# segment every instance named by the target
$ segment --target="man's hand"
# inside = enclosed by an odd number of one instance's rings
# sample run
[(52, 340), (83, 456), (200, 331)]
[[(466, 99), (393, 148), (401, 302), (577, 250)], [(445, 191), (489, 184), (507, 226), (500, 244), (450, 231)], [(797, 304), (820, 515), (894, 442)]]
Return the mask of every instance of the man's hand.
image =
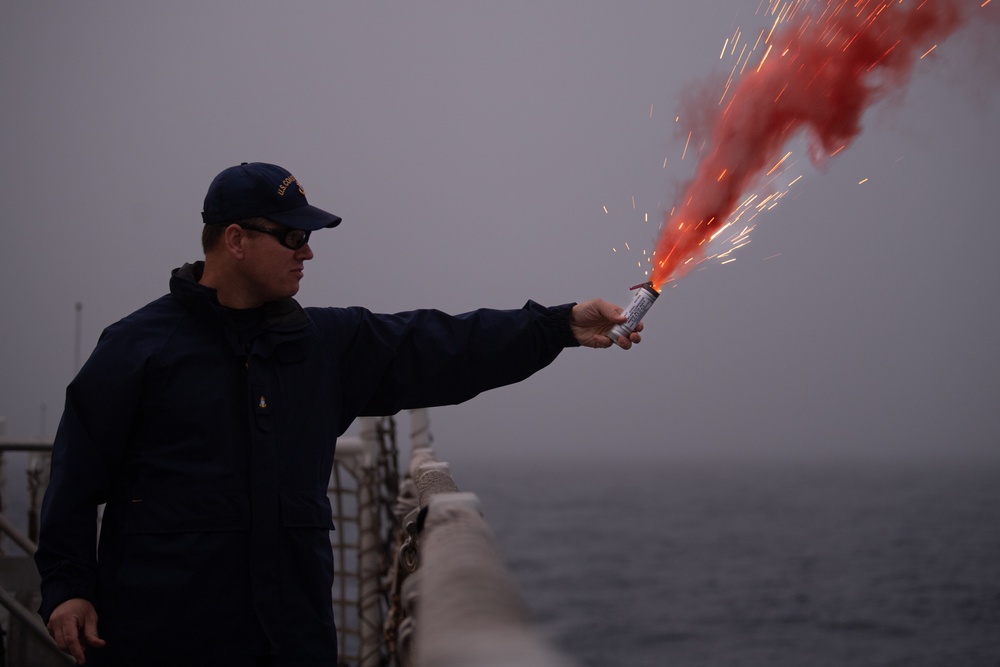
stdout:
[(641, 338), (638, 332), (644, 327), (640, 321), (635, 331), (627, 338), (621, 335), (616, 342), (606, 335), (609, 329), (616, 324), (624, 322), (627, 318), (622, 315), (623, 309), (615, 305), (600, 299), (594, 299), (574, 306), (571, 312), (570, 323), (571, 331), (578, 342), (584, 346), (598, 348), (606, 348), (616, 343), (624, 349), (628, 349), (635, 343), (639, 343)]
[(97, 623), (97, 613), (91, 602), (81, 598), (75, 598), (66, 601), (57, 606), (52, 612), (47, 627), (51, 635), (60, 649), (75, 658), (78, 664), (83, 665), (85, 661), (84, 648), (80, 640), (93, 647), (101, 647), (105, 646), (105, 641), (98, 636)]

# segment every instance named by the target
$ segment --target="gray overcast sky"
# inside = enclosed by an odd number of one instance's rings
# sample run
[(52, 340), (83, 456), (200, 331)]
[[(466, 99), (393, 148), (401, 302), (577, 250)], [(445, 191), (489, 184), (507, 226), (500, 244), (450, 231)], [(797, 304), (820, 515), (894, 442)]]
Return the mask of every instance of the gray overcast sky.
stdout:
[[(103, 327), (166, 292), (169, 270), (200, 257), (200, 210), (206, 188), (217, 171), (242, 161), (272, 161), (292, 170), (313, 202), (344, 217), (340, 229), (316, 234), (299, 301), (307, 305), (365, 305), (383, 312), (430, 306), (458, 313), (479, 306), (518, 307), (528, 298), (551, 304), (599, 296), (625, 305), (660, 216), (695, 165), (682, 155), (674, 117), (691, 86), (724, 74), (720, 47), (737, 25), (754, 26), (757, 0), (698, 2), (445, 2), (399, 3), (192, 1), (142, 3), (113, 0), (97, 3), (9, 2), (0, 29), (0, 82), (3, 91), (0, 271), (0, 408), (10, 434), (38, 434), (41, 404), (48, 407), (43, 430), (54, 434), (73, 365), (74, 303), (83, 302), (82, 349), (86, 357)], [(730, 264), (708, 263), (667, 289), (649, 315), (643, 344), (630, 352), (571, 350), (531, 380), (431, 414), (440, 456), (449, 460), (514, 453), (687, 457), (979, 456), (1000, 459), (1000, 326), (997, 309), (1000, 190), (997, 180), (998, 122), (996, 24), (976, 23), (920, 62), (906, 91), (865, 115), (865, 131), (851, 148), (817, 170), (797, 151), (799, 181), (779, 205), (759, 219), (752, 240)]]

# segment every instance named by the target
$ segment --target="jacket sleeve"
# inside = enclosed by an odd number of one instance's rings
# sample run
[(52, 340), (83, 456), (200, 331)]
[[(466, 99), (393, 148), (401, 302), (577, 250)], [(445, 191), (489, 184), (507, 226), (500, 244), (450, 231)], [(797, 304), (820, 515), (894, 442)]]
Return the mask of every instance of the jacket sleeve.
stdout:
[(337, 336), (344, 344), (340, 352), (344, 401), (342, 429), (357, 415), (376, 415), (393, 414), (399, 410), (461, 403), (486, 390), (518, 382), (551, 363), (564, 348), (579, 345), (568, 326), (572, 303), (548, 308), (529, 300), (522, 309), (510, 310), (481, 309), (454, 316), (435, 310), (420, 310), (390, 315), (375, 314), (360, 308), (346, 309), (346, 320)]
[(116, 342), (116, 337), (105, 331), (91, 357), (67, 389), (64, 411), (54, 443), (49, 484), (43, 502), (40, 520), (39, 546), (34, 558), (42, 580), (42, 602), (39, 612), (46, 623), (54, 608), (66, 600), (79, 597), (94, 601), (97, 587), (97, 505), (107, 502), (111, 489), (111, 479), (129, 430), (140, 390), (139, 371)]

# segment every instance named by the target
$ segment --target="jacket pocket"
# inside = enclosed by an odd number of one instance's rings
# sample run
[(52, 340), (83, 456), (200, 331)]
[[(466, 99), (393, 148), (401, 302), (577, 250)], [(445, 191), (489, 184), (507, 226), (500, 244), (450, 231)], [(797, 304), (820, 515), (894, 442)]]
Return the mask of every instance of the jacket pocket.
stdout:
[(150, 496), (125, 501), (124, 533), (129, 534), (144, 534), (219, 531), (241, 531), (250, 529), (250, 505), (248, 496), (238, 492), (219, 490), (205, 492)]
[(287, 528), (321, 528), (325, 530), (335, 530), (329, 498), (325, 495), (320, 496), (300, 491), (283, 491), (280, 496), (282, 525)]

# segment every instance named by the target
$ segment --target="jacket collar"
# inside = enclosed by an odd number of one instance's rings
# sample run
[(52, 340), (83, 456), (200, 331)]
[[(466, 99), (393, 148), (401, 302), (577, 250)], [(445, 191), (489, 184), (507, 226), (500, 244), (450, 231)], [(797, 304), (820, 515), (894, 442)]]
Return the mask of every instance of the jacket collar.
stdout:
[[(170, 286), (170, 293), (186, 307), (203, 317), (221, 321), (228, 332), (234, 328), (227, 309), (219, 304), (216, 289), (198, 283), (204, 271), (204, 261), (191, 262), (171, 271)], [(294, 298), (283, 298), (264, 305), (264, 320), (256, 336), (266, 333), (290, 334), (300, 331), (308, 326), (309, 319), (304, 310)]]

